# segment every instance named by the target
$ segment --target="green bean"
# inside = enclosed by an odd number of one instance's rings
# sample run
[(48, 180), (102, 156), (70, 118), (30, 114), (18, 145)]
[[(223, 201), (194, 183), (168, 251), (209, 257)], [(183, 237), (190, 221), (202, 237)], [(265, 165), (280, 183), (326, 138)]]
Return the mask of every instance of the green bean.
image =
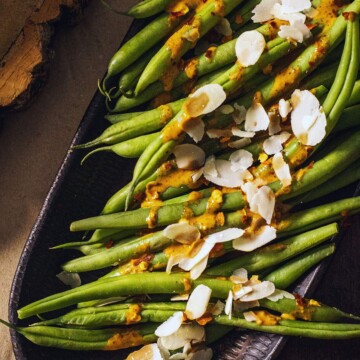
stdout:
[(161, 128), (171, 119), (173, 114), (178, 112), (182, 107), (184, 100), (178, 100), (165, 106), (161, 106), (156, 109), (142, 113), (137, 117), (121, 121), (109, 127), (97, 138), (87, 143), (73, 147), (74, 149), (85, 148), (103, 144), (114, 144), (148, 133), (159, 130)]
[(306, 78), (304, 82), (304, 83), (301, 84), (301, 88), (307, 89), (311, 89), (315, 88), (320, 84), (328, 88), (330, 88), (334, 81), (336, 73), (337, 67), (338, 69), (339, 63), (337, 62), (332, 64), (331, 64), (323, 68), (321, 68), (315, 71), (314, 72), (310, 78)]
[(212, 276), (229, 276), (237, 269), (243, 267), (247, 269), (249, 273), (255, 274), (265, 269), (278, 264), (307, 250), (327, 240), (333, 236), (338, 232), (337, 224), (331, 224), (326, 226), (300, 234), (285, 240), (279, 242), (274, 245), (269, 245), (238, 257), (210, 268), (205, 271), (205, 274)]
[(353, 164), (345, 170), (334, 177), (329, 181), (325, 183), (320, 187), (314, 189), (297, 198), (295, 198), (286, 204), (295, 205), (302, 203), (306, 203), (330, 194), (331, 194), (339, 189), (346, 187), (348, 185), (360, 180), (360, 161), (358, 160)]
[(23, 319), (34, 315), (59, 309), (81, 302), (120, 296), (126, 296), (144, 294), (168, 294), (183, 293), (189, 287), (193, 288), (200, 284), (204, 284), (212, 289), (212, 296), (225, 299), (233, 285), (231, 281), (205, 277), (201, 277), (196, 280), (191, 281), (186, 273), (169, 274), (157, 272), (155, 273), (147, 273), (133, 274), (105, 279), (103, 279), (60, 293), (44, 298), (19, 309), (18, 314), (19, 319)]
[(120, 143), (109, 146), (94, 149), (90, 152), (82, 159), (81, 164), (82, 164), (91, 156), (95, 153), (101, 152), (103, 151), (112, 152), (119, 156), (127, 158), (138, 158), (142, 154), (146, 147), (150, 144), (157, 138), (158, 138), (160, 133), (153, 133), (144, 135), (127, 140)]
[(137, 4), (132, 7), (127, 13), (128, 15), (138, 19), (146, 18), (157, 14), (165, 10), (168, 5), (171, 1), (172, 0), (142, 0)]
[(349, 100), (347, 104), (349, 107), (360, 103), (360, 80), (357, 80), (355, 83), (354, 87)]
[(155, 45), (175, 28), (178, 26), (183, 17), (173, 17), (167, 13), (162, 14), (141, 30), (127, 42), (117, 51), (109, 62), (107, 74), (102, 83), (102, 91), (107, 92), (107, 83), (110, 78), (119, 73), (125, 69)]
[(322, 260), (327, 257), (331, 255), (335, 252), (335, 244), (327, 244), (308, 251), (304, 253), (265, 276), (263, 280), (272, 281), (278, 289), (286, 289), (311, 268), (317, 264)]
[[(115, 328), (96, 330), (76, 329), (45, 326), (35, 326), (24, 328), (16, 328), (17, 331), (32, 342), (40, 346), (53, 347), (72, 350), (116, 350), (145, 344), (156, 341), (157, 337), (153, 334), (158, 324), (146, 324), (145, 326), (128, 328)], [(125, 341), (121, 339), (128, 339)]]
[[(308, 75), (322, 62), (326, 55), (338, 45), (346, 28), (347, 22), (343, 16), (339, 16), (329, 28), (324, 29), (317, 41), (307, 47), (290, 65), (285, 68), (276, 76), (265, 83), (261, 88), (257, 90), (262, 100), (262, 104), (265, 105), (282, 96), (291, 89), (296, 88), (301, 80)], [(250, 107), (253, 100), (254, 93), (250, 93), (238, 99), (237, 103), (246, 107)], [(356, 0), (346, 7), (344, 11), (358, 13), (360, 10), (360, 2)], [(289, 74), (293, 74), (290, 80), (288, 73)], [(321, 47), (321, 51), (319, 51), (319, 47)], [(289, 82), (291, 85), (289, 88)]]
[[(261, 0), (250, 0), (245, 3), (239, 10), (236, 10), (231, 13), (229, 17), (229, 21), (231, 25), (231, 27), (234, 31), (238, 30), (246, 24), (251, 18), (253, 16), (252, 11), (255, 7), (256, 5), (260, 3)], [(237, 21), (240, 17), (241, 21)]]
[[(185, 53), (196, 45), (197, 40), (206, 34), (210, 30), (220, 21), (222, 17), (219, 11), (217, 2), (212, 0), (207, 3), (196, 13), (192, 19), (174, 34), (170, 38), (149, 63), (142, 74), (137, 84), (135, 91), (136, 95), (140, 94), (143, 90), (160, 78), (173, 63), (178, 61)], [(232, 10), (244, 0), (223, 0), (223, 15), (228, 15)], [(198, 38), (191, 41), (186, 39), (185, 34), (192, 31), (198, 32)], [(174, 45), (177, 49), (171, 49)]]
[(346, 108), (343, 112), (340, 120), (336, 125), (333, 131), (333, 133), (337, 133), (360, 125), (360, 119), (358, 115), (360, 111), (360, 105), (353, 105), (353, 106)]
[(343, 142), (327, 155), (314, 163), (312, 167), (308, 170), (300, 180), (294, 180), (291, 185), (290, 191), (287, 193), (279, 196), (280, 200), (290, 199), (311, 190), (328, 181), (333, 177), (343, 171), (360, 157), (358, 146), (360, 142), (360, 131), (350, 134)]
[(325, 204), (319, 206), (294, 213), (286, 217), (277, 224), (277, 229), (282, 232), (282, 236), (290, 236), (295, 230), (296, 232), (300, 229), (304, 231), (310, 227), (322, 225), (331, 222), (340, 220), (345, 216), (356, 214), (360, 211), (360, 197), (354, 197), (352, 198), (348, 198)]
[[(101, 307), (91, 307), (75, 309), (64, 315), (50, 320), (44, 321), (35, 324), (33, 325), (50, 326), (54, 325), (59, 326), (68, 326), (85, 328), (90, 329), (126, 324), (127, 325), (139, 322), (163, 322), (169, 318), (176, 311), (184, 311), (185, 309), (186, 303), (173, 302), (171, 303), (161, 303), (127, 304), (119, 304)], [(134, 319), (129, 321), (130, 315), (134, 315)]]
[[(341, 330), (337, 331), (330, 327), (328, 329), (320, 330), (316, 327), (316, 324), (307, 322), (307, 326), (303, 328), (301, 327), (293, 327), (287, 326), (288, 321), (280, 321), (278, 325), (259, 325), (254, 322), (249, 322), (244, 319), (232, 317), (231, 319), (225, 315), (220, 315), (213, 320), (218, 324), (239, 327), (239, 328), (253, 330), (283, 335), (300, 336), (319, 339), (345, 339), (356, 338), (360, 336), (360, 328), (355, 330), (352, 328), (348, 330)], [(294, 325), (295, 321), (290, 322)]]
[(144, 113), (144, 111), (140, 111), (136, 112), (129, 113), (113, 114), (109, 114), (104, 116), (104, 118), (110, 122), (111, 124), (115, 124), (122, 121), (136, 118), (140, 115)]
[(340, 311), (339, 309), (315, 302), (313, 305), (312, 302), (307, 300), (298, 302), (296, 299), (292, 299), (284, 298), (277, 301), (272, 301), (266, 298), (260, 300), (260, 306), (280, 313), (291, 314), (297, 318), (300, 318), (308, 321), (315, 322), (328, 322), (330, 323), (339, 322), (344, 319), (348, 318), (350, 319), (359, 320), (359, 317)]
[[(104, 228), (121, 229), (134, 229), (141, 228), (147, 225), (147, 219), (153, 210), (149, 208), (144, 208), (131, 211), (100, 216), (76, 221), (71, 224), (71, 231), (79, 231)], [(208, 200), (207, 198), (189, 202), (183, 204), (174, 204), (162, 206), (157, 209), (156, 217), (157, 219), (156, 226), (164, 226), (178, 221), (183, 215), (185, 209), (189, 209), (195, 217), (204, 213), (206, 210)], [(241, 191), (236, 191), (236, 192), (225, 194), (223, 203), (220, 210), (223, 211), (228, 211), (240, 209), (245, 205)]]

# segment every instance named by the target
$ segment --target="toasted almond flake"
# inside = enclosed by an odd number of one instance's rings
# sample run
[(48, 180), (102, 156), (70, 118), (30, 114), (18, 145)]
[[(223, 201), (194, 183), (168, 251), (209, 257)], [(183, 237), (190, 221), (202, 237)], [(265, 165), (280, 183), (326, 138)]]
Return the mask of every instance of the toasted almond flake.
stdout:
[(294, 134), (302, 144), (307, 145), (314, 146), (321, 142), (321, 140), (325, 137), (326, 133), (325, 129), (326, 127), (326, 117), (317, 98), (308, 90), (295, 90), (291, 97), (291, 101), (293, 108), (291, 115), (291, 124)]
[(278, 153), (273, 156), (272, 161), (272, 165), (276, 175), (281, 182), (283, 187), (287, 187), (287, 186), (291, 185), (292, 179), (289, 166), (284, 160), (282, 153)]
[(248, 252), (252, 251), (258, 248), (263, 246), (276, 238), (276, 229), (272, 227), (268, 226), (264, 226), (258, 230), (255, 234), (247, 235), (233, 241), (233, 248), (237, 250)]
[(205, 153), (203, 149), (193, 144), (182, 144), (175, 147), (173, 152), (175, 156), (178, 168), (183, 169), (196, 169), (200, 167), (204, 164), (205, 160)]
[(200, 284), (193, 291), (190, 296), (186, 306), (185, 313), (188, 319), (192, 320), (200, 318), (201, 316), (205, 314), (211, 296), (212, 290), (207, 286)]
[(202, 177), (204, 170), (204, 168), (200, 168), (199, 170), (194, 173), (191, 177), (192, 177), (192, 181), (195, 183), (196, 182)]
[(254, 131), (254, 132), (258, 131), (265, 130), (268, 128), (270, 121), (269, 117), (264, 108), (260, 103), (253, 103), (251, 107), (247, 110), (245, 124), (245, 130), (248, 131)]
[(241, 299), (243, 297), (248, 294), (252, 292), (253, 290), (251, 286), (242, 286), (241, 288), (234, 292), (234, 299), (237, 300)]
[(235, 172), (239, 170), (245, 170), (252, 166), (254, 160), (252, 155), (249, 151), (241, 149), (235, 151), (230, 155), (229, 160), (231, 163), (231, 169)]
[(183, 312), (179, 311), (177, 312), (176, 312), (164, 322), (159, 326), (157, 328), (155, 331), (155, 335), (159, 337), (168, 336), (174, 333), (179, 329), (182, 324), (183, 316)]
[(137, 350), (133, 352), (128, 355), (127, 360), (164, 360), (164, 357), (163, 357), (157, 344), (148, 344)]
[(180, 261), (184, 259), (184, 256), (182, 255), (171, 255), (168, 260), (166, 269), (166, 273), (170, 274), (172, 270), (173, 267), (179, 264)]
[(245, 231), (243, 229), (237, 228), (229, 228), (222, 231), (217, 232), (209, 235), (205, 238), (205, 242), (212, 244), (221, 243), (233, 240), (243, 235)]
[(206, 256), (190, 270), (190, 278), (193, 280), (195, 280), (199, 278), (206, 268), (208, 261), (209, 256)]
[(282, 4), (283, 12), (286, 13), (292, 13), (301, 12), (305, 10), (307, 10), (311, 8), (311, 1), (309, 0), (295, 0), (297, 1), (291, 0), (282, 0)]
[(66, 285), (72, 287), (70, 288), (75, 288), (80, 286), (81, 284), (81, 279), (79, 274), (77, 273), (72, 273), (65, 271), (63, 271), (56, 275), (56, 276), (58, 279)]
[(304, 43), (302, 42), (307, 39), (311, 36), (311, 33), (307, 26), (305, 25), (301, 22), (294, 22), (294, 24), (290, 25), (284, 25), (280, 26), (280, 31), (278, 32), (278, 36), (282, 38), (295, 40), (296, 41), (300, 43)]
[(257, 301), (247, 302), (235, 302), (234, 305), (234, 310), (237, 312), (243, 312), (248, 309), (252, 309), (260, 306), (260, 303), (256, 300)]
[(275, 4), (280, 3), (280, 0), (263, 0), (253, 9), (252, 13), (254, 14), (251, 19), (252, 19), (254, 23), (258, 23), (267, 21), (273, 19), (273, 14), (272, 16), (271, 11), (272, 9)]
[[(162, 344), (160, 340), (160, 337), (157, 342), (157, 345), (159, 349), (162, 356), (162, 359), (165, 360), (169, 359), (170, 355), (170, 354), (169, 350), (165, 348)], [(141, 359), (139, 360), (146, 360), (143, 358)]]
[(233, 273), (232, 276), (237, 277), (239, 279), (246, 280), (243, 282), (246, 282), (248, 278), (248, 271), (244, 268), (238, 268), (240, 269), (236, 269)]
[(226, 36), (231, 36), (233, 32), (231, 28), (231, 26), (229, 20), (225, 18), (222, 18), (215, 28), (216, 31), (220, 34)]
[[(189, 96), (189, 98), (194, 99), (199, 99), (200, 104), (196, 104), (196, 108), (202, 109), (199, 111), (197, 111), (191, 114), (192, 117), (196, 117), (198, 116), (207, 114), (215, 110), (222, 105), (226, 98), (226, 94), (221, 85), (215, 84), (208, 84), (201, 87)], [(203, 103), (203, 95), (207, 96), (207, 102)]]
[(286, 298), (291, 299), (295, 299), (295, 296), (292, 294), (286, 291), (278, 289), (276, 289), (274, 293), (266, 298), (272, 301), (276, 302), (281, 299)]
[(282, 99), (280, 99), (279, 104), (279, 113), (282, 118), (286, 118), (291, 111), (292, 108), (291, 107), (290, 101)]
[(204, 348), (206, 349), (201, 349), (195, 352), (189, 354), (189, 355), (187, 358), (187, 360), (211, 360), (213, 356), (213, 352), (212, 349), (208, 348)]
[(249, 204), (251, 203), (254, 196), (257, 193), (258, 189), (256, 185), (254, 183), (250, 182), (247, 182), (241, 186), (242, 191), (244, 192), (247, 198), (247, 200)]
[(224, 104), (226, 105), (222, 105), (219, 109), (220, 113), (225, 114), (223, 115), (228, 115), (234, 113), (235, 110), (234, 107), (229, 104)]
[(243, 106), (236, 103), (234, 103), (234, 107), (236, 111), (235, 112), (233, 115), (233, 120), (234, 118), (235, 123), (239, 125), (245, 121), (246, 113), (246, 108)]
[(297, 12), (288, 13), (284, 11), (284, 7), (283, 6), (279, 4), (275, 4), (271, 11), (272, 15), (276, 18), (280, 20), (284, 20), (289, 22), (291, 26), (292, 24), (293, 26), (296, 21), (303, 23), (304, 24), (306, 20), (306, 16), (304, 14)]
[(257, 320), (257, 318), (254, 312), (252, 311), (247, 311), (249, 312), (244, 312), (243, 314), (246, 321), (251, 322), (256, 322)]
[(205, 337), (205, 331), (204, 327), (199, 325), (195, 323), (189, 324), (184, 324), (173, 334), (165, 337), (161, 337), (160, 339), (162, 346), (169, 350), (176, 350), (185, 346), (189, 342), (194, 340), (197, 341), (203, 341)]
[(171, 299), (169, 300), (174, 301), (187, 301), (189, 297), (189, 294), (185, 293), (187, 294), (182, 294), (171, 297)]
[(265, 140), (263, 144), (263, 149), (266, 154), (271, 155), (275, 154), (281, 151), (283, 148), (282, 144), (288, 140), (290, 138), (291, 134), (287, 132), (282, 132), (282, 133), (278, 135), (274, 135)]
[(196, 143), (200, 141), (203, 137), (205, 132), (205, 125), (201, 118), (195, 118), (188, 122), (187, 122), (185, 126), (184, 125), (184, 130)]
[(267, 297), (274, 293), (275, 289), (275, 287), (273, 283), (269, 281), (264, 281), (259, 284), (253, 285), (252, 288), (252, 292), (241, 297), (241, 301), (245, 302), (250, 301), (259, 300)]
[(247, 31), (241, 34), (236, 41), (235, 50), (238, 61), (242, 67), (247, 67), (256, 64), (265, 49), (266, 43), (264, 36), (256, 30), (250, 30), (252, 31)]
[(243, 138), (229, 143), (228, 146), (231, 148), (240, 149), (250, 144), (251, 144), (251, 140), (248, 138)]
[(206, 132), (208, 136), (208, 137), (212, 139), (215, 138), (226, 137), (230, 137), (232, 134), (231, 130), (225, 129), (210, 129)]
[(215, 165), (218, 176), (214, 176), (206, 171), (206, 168), (204, 171), (204, 177), (211, 182), (217, 185), (232, 188), (238, 187), (242, 185), (245, 179), (249, 178), (249, 173), (244, 170), (233, 171), (231, 167), (231, 162), (226, 160), (219, 159), (215, 161)]
[(169, 358), (169, 360), (186, 360), (186, 355), (182, 353), (178, 353), (171, 355)]
[(200, 250), (194, 257), (188, 258), (184, 258), (178, 263), (179, 267), (186, 271), (189, 271), (195, 266), (202, 260), (207, 257), (215, 245), (204, 242)]
[(280, 118), (276, 116), (269, 116), (271, 120), (270, 121), (268, 131), (269, 131), (269, 135), (271, 136), (275, 134), (276, 134), (282, 130), (281, 127), (280, 122)]
[(205, 164), (204, 169), (204, 173), (213, 177), (217, 177), (218, 176), (218, 172), (216, 168), (215, 159), (215, 158), (212, 154), (211, 156), (207, 158)]
[(234, 126), (231, 130), (232, 134), (235, 136), (241, 137), (244, 138), (251, 138), (255, 136), (255, 132), (250, 132), (241, 130), (235, 127)]
[(273, 216), (275, 205), (275, 196), (272, 190), (267, 186), (262, 186), (253, 197), (250, 203), (250, 209), (258, 214), (264, 218), (268, 224), (270, 224)]
[(233, 297), (233, 293), (230, 289), (225, 305), (225, 311), (224, 309), (225, 314), (229, 316), (229, 319), (231, 319), (232, 315)]
[(181, 222), (181, 223), (172, 224), (167, 226), (163, 231), (164, 236), (168, 238), (176, 241), (183, 244), (190, 244), (200, 239), (201, 235), (201, 234), (197, 227), (196, 227), (185, 222)]
[(225, 304), (219, 300), (218, 300), (214, 306), (211, 311), (211, 314), (215, 316), (219, 315), (223, 312), (225, 308)]
[(309, 9), (304, 11), (304, 13), (308, 18), (313, 19), (318, 16), (318, 10), (312, 7)]

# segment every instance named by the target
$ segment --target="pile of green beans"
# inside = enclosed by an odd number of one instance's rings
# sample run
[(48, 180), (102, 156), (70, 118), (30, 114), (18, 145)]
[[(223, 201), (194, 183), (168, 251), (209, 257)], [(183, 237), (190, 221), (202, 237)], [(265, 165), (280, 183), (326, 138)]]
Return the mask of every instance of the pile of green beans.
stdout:
[[(138, 158), (131, 182), (120, 189), (105, 204), (101, 214), (85, 219), (73, 219), (69, 231), (90, 233), (87, 237), (55, 246), (52, 251), (76, 250), (83, 254), (62, 264), (62, 270), (69, 273), (82, 273), (100, 270), (105, 271), (94, 281), (39, 300), (18, 309), (19, 320), (75, 306), (63, 315), (35, 322), (29, 327), (16, 326), (0, 320), (36, 344), (73, 350), (114, 350), (157, 342), (156, 327), (178, 311), (185, 311), (186, 303), (172, 301), (173, 294), (189, 293), (200, 284), (208, 286), (212, 291), (209, 310), (218, 300), (225, 301), (234, 286), (232, 275), (239, 268), (245, 268), (250, 276), (273, 283), (278, 290), (290, 289), (306, 273), (335, 252), (333, 237), (339, 233), (339, 224), (345, 217), (360, 213), (360, 196), (345, 198), (340, 194), (336, 200), (329, 202), (326, 196), (360, 180), (360, 122), (358, 116), (360, 108), (360, 81), (359, 77), (360, 47), (359, 24), (360, 0), (355, 0), (341, 7), (334, 1), (339, 11), (329, 23), (321, 15), (311, 20), (312, 38), (301, 44), (277, 36), (281, 22), (271, 21), (259, 25), (251, 23), (252, 11), (261, 0), (223, 0), (221, 12), (217, 0), (198, 1), (174, 0), (143, 0), (124, 14), (136, 18), (152, 17), (144, 28), (122, 46), (111, 59), (106, 77), (98, 87), (105, 97), (109, 112), (105, 118), (112, 124), (95, 139), (73, 149), (92, 149), (83, 157), (83, 162), (100, 151), (109, 151), (126, 158)], [(192, 176), (197, 170), (178, 169), (172, 153), (176, 145), (195, 142), (184, 132), (164, 141), (164, 135), (184, 114), (187, 95), (205, 84), (217, 84), (222, 86), (227, 96), (227, 105), (203, 117), (205, 129), (230, 130), (235, 126), (244, 131), (244, 124), (235, 123), (233, 112), (241, 106), (248, 108), (258, 99), (268, 112), (277, 111), (280, 98), (288, 99), (296, 88), (309, 90), (319, 99), (327, 121), (325, 138), (318, 146), (305, 146), (292, 134), (284, 144), (282, 154), (291, 171), (292, 183), (285, 189), (275, 175), (271, 160), (264, 152), (264, 141), (269, 138), (268, 132), (257, 133), (243, 149), (252, 154), (255, 163), (249, 169), (254, 179), (270, 188), (276, 198), (276, 211), (270, 225), (276, 229), (276, 240), (248, 253), (235, 250), (231, 241), (217, 244), (202, 275), (194, 280), (184, 271), (165, 272), (176, 241), (167, 237), (163, 227), (183, 221), (196, 225), (202, 237), (230, 228), (241, 228), (250, 233), (257, 224), (257, 216), (251, 211), (248, 198), (240, 188), (230, 190), (211, 184), (202, 177), (194, 183), (172, 179), (188, 171)], [(270, 314), (277, 319), (275, 326), (246, 321), (242, 310), (236, 311), (230, 317), (223, 314), (211, 315), (205, 326), (207, 345), (218, 339), (235, 327), (284, 335), (303, 336), (319, 339), (345, 339), (360, 337), (359, 317), (313, 300), (294, 297), (276, 300), (262, 299), (249, 310)], [(265, 37), (266, 49), (254, 66), (242, 67), (236, 58), (235, 45), (238, 36), (249, 29), (258, 31)], [(198, 144), (208, 156), (212, 155), (219, 160), (229, 160), (235, 149), (231, 147), (234, 136), (215, 138), (205, 137)], [(216, 36), (214, 28), (225, 17), (233, 32), (233, 37)], [(171, 45), (185, 30), (199, 32), (194, 39), (183, 37), (175, 52)], [(221, 201), (214, 211), (208, 208), (217, 190), (222, 193)], [(209, 33), (216, 39), (205, 52), (197, 50), (204, 44)], [(207, 216), (218, 217), (222, 220), (209, 226), (203, 219)], [(291, 124), (283, 119), (282, 129), (291, 133)], [(329, 1), (317, 0), (312, 2), (313, 7), (324, 6)], [(175, 15), (171, 10), (181, 5), (185, 11)], [(322, 199), (320, 205), (313, 205), (312, 200)], [(151, 192), (152, 186), (159, 189), (154, 196)]]

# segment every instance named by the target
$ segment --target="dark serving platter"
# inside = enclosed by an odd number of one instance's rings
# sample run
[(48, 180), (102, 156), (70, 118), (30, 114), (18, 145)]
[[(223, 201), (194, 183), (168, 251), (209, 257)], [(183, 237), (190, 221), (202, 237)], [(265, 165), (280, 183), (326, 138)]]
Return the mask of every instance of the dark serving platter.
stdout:
[[(78, 151), (67, 154), (47, 196), (41, 211), (26, 243), (16, 271), (12, 286), (9, 303), (9, 321), (20, 326), (30, 324), (29, 320), (19, 322), (16, 312), (18, 308), (44, 297), (67, 289), (55, 276), (60, 271), (60, 265), (71, 258), (77, 256), (78, 252), (64, 251), (52, 251), (48, 248), (67, 241), (78, 241), (82, 234), (69, 232), (69, 225), (72, 220), (98, 215), (108, 198), (117, 190), (130, 180), (134, 162), (111, 154), (101, 154), (89, 159), (83, 166), (79, 165), (84, 152)], [(214, 345), (215, 359), (240, 360), (261, 360), (273, 359), (279, 354), (287, 339), (281, 336), (263, 333), (246, 331), (233, 331), (229, 336)], [(78, 352), (40, 347), (29, 342), (22, 336), (11, 330), (14, 353), (17, 360), (33, 360), (50, 359), (54, 360), (73, 359), (112, 360), (125, 358), (129, 351), (100, 352)], [(89, 141), (94, 138), (106, 128), (107, 124), (103, 118), (106, 112), (103, 96), (97, 91), (92, 99), (72, 142), (71, 146)], [(328, 266), (329, 260), (325, 260), (293, 289), (301, 295), (311, 295)], [(143, 26), (142, 21), (135, 21), (127, 34), (127, 39)], [(356, 191), (354, 186), (345, 190), (349, 197)], [(91, 281), (91, 275), (81, 275), (83, 282)], [(339, 241), (341, 234), (332, 240)]]

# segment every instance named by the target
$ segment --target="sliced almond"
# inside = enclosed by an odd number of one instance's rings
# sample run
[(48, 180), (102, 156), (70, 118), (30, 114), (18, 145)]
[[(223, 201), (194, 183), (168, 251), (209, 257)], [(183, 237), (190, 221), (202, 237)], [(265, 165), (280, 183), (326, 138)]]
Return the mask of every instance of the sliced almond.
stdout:
[(255, 30), (251, 30), (242, 33), (238, 38), (236, 42), (235, 49), (236, 55), (239, 62), (241, 66), (246, 67), (253, 65), (257, 63), (264, 50), (266, 46), (266, 42), (264, 36), (259, 32)]
[(291, 0), (282, 0), (282, 4), (283, 12), (286, 13), (290, 13), (301, 12), (307, 10), (311, 8), (311, 1), (309, 0), (295, 0), (297, 1)]
[(290, 138), (291, 134), (287, 132), (282, 132), (282, 133), (278, 135), (274, 135), (265, 140), (263, 144), (263, 148), (265, 153), (269, 155), (272, 155), (277, 153), (280, 152), (283, 148), (282, 144), (288, 140)]
[(241, 130), (235, 127), (234, 126), (231, 130), (233, 135), (236, 136), (243, 138), (251, 138), (255, 136), (255, 132), (250, 132)]
[(216, 25), (215, 30), (220, 34), (226, 36), (231, 36), (233, 32), (231, 28), (231, 26), (229, 20), (225, 18), (222, 18), (218, 24)]
[(259, 23), (267, 21), (273, 19), (273, 14), (272, 16), (271, 11), (272, 9), (275, 4), (280, 3), (280, 0), (263, 0), (253, 9), (252, 13), (254, 14), (251, 19), (252, 19), (254, 23)]
[(325, 129), (326, 127), (326, 117), (317, 98), (310, 91), (304, 90), (303, 91), (295, 90), (291, 98), (293, 109), (291, 116), (291, 124), (294, 134), (298, 139), (302, 143), (305, 145), (314, 146), (321, 142), (321, 140), (325, 137), (326, 133)]
[(205, 242), (212, 244), (221, 243), (233, 240), (243, 235), (245, 231), (243, 229), (237, 228), (231, 228), (208, 235), (205, 239)]
[(185, 313), (188, 319), (192, 320), (200, 318), (201, 316), (205, 314), (211, 296), (212, 290), (208, 287), (202, 284), (200, 284), (193, 290), (190, 296), (186, 306)]
[(194, 173), (193, 172), (192, 179), (192, 180), (194, 183), (198, 181), (202, 176), (204, 172), (204, 168), (201, 168), (198, 170)]
[(199, 278), (202, 274), (206, 268), (207, 266), (209, 256), (206, 256), (198, 263), (194, 266), (192, 268), (190, 271), (190, 278), (193, 280), (195, 280)]
[(221, 314), (223, 312), (225, 308), (225, 304), (219, 300), (218, 300), (212, 309), (211, 312), (212, 315), (217, 316)]
[(58, 279), (66, 285), (72, 287), (70, 288), (75, 288), (80, 286), (81, 284), (81, 279), (79, 274), (77, 273), (72, 273), (65, 271), (63, 271), (56, 275), (56, 276)]
[(233, 241), (233, 248), (240, 251), (249, 252), (261, 247), (265, 245), (276, 238), (276, 229), (270, 226), (264, 226), (254, 234), (249, 235), (245, 235)]
[(189, 294), (179, 294), (181, 295), (177, 295), (170, 298), (172, 299), (169, 300), (174, 301), (187, 301), (189, 298)]
[(183, 144), (175, 147), (173, 152), (175, 156), (176, 161), (178, 168), (183, 169), (196, 169), (200, 167), (204, 164), (205, 160), (205, 153), (203, 149), (193, 144)]
[(205, 337), (205, 331), (204, 327), (199, 325), (195, 323), (189, 324), (184, 324), (173, 334), (165, 337), (161, 337), (160, 339), (162, 346), (171, 351), (176, 350), (185, 346), (189, 342), (193, 340), (199, 341), (203, 341)]
[(233, 293), (232, 290), (230, 290), (226, 301), (225, 308), (225, 314), (229, 316), (229, 319), (231, 319), (232, 315), (233, 297)]
[(252, 292), (253, 290), (251, 286), (242, 286), (241, 288), (234, 292), (234, 299), (236, 300), (240, 299), (246, 295)]
[(251, 131), (255, 132), (258, 131), (265, 130), (268, 128), (270, 121), (269, 117), (264, 108), (260, 103), (253, 103), (251, 107), (247, 110), (245, 124), (245, 130), (247, 131)]
[(157, 328), (155, 331), (155, 335), (159, 337), (168, 336), (174, 333), (179, 329), (182, 324), (183, 318), (183, 312), (179, 311), (177, 312), (176, 312), (169, 318), (159, 326)]
[(258, 300), (265, 298), (271, 295), (275, 292), (275, 287), (273, 283), (269, 281), (264, 281), (259, 284), (252, 286), (252, 292), (241, 297), (241, 301), (244, 302)]
[(257, 321), (257, 317), (255, 313), (252, 311), (247, 311), (249, 312), (244, 312), (243, 314), (246, 321), (251, 322), (255, 322)]
[(235, 151), (230, 155), (229, 160), (231, 163), (231, 169), (236, 172), (236, 171), (241, 170), (245, 170), (252, 166), (254, 160), (252, 155), (249, 151), (242, 149)]
[(204, 173), (208, 175), (209, 176), (216, 177), (218, 176), (218, 172), (216, 168), (215, 159), (215, 158), (212, 154), (211, 156), (207, 158), (205, 164), (204, 169)]
[(286, 118), (291, 111), (292, 108), (291, 107), (290, 101), (282, 99), (279, 102), (279, 113), (282, 118)]
[(193, 257), (191, 257), (185, 258), (178, 263), (179, 267), (186, 271), (189, 271), (206, 257), (207, 257), (213, 248), (215, 244), (211, 244), (204, 242), (204, 243), (198, 253)]
[(273, 156), (272, 161), (272, 165), (276, 175), (281, 182), (283, 187), (287, 187), (287, 186), (291, 185), (292, 179), (289, 166), (284, 160), (282, 153), (278, 153)]
[(172, 224), (167, 226), (163, 231), (164, 236), (168, 238), (176, 241), (182, 244), (191, 244), (196, 241), (200, 239), (201, 235), (201, 234), (197, 227), (196, 227), (185, 222), (181, 222), (181, 223)]
[(267, 297), (267, 299), (268, 299), (275, 302), (284, 298), (293, 299), (295, 299), (295, 296), (292, 294), (286, 291), (278, 289), (276, 289), (274, 293)]
[(270, 224), (273, 216), (275, 205), (275, 196), (272, 190), (267, 186), (262, 186), (253, 197), (250, 203), (250, 209), (258, 214), (265, 219), (268, 224)]
[(235, 122), (235, 123), (239, 125), (245, 121), (246, 112), (246, 108), (243, 106), (236, 103), (234, 103), (235, 113), (233, 114), (233, 118)]
[(232, 133), (231, 130), (225, 129), (210, 129), (206, 132), (208, 136), (208, 137), (212, 139), (215, 138), (227, 137), (231, 137)]
[(229, 104), (224, 104), (226, 105), (223, 105), (218, 109), (220, 113), (225, 114), (223, 115), (228, 115), (234, 113), (235, 110), (234, 107)]
[(226, 94), (221, 85), (215, 84), (208, 84), (201, 87), (189, 96), (189, 98), (184, 105), (187, 110), (188, 115), (192, 117), (196, 117), (210, 113), (220, 107), (226, 99)]
[(164, 359), (157, 344), (149, 344), (144, 346), (140, 349), (133, 352), (129, 354), (126, 360), (164, 360)]
[(244, 148), (246, 146), (250, 144), (251, 144), (251, 142), (250, 138), (244, 138), (231, 142), (230, 141), (228, 145), (230, 148), (239, 149)]
[(194, 118), (190, 121), (186, 122), (183, 129), (196, 143), (202, 140), (203, 137), (205, 132), (205, 124), (202, 119), (198, 118)]
[(238, 268), (240, 269), (236, 269), (233, 273), (232, 276), (237, 278), (239, 280), (240, 278), (242, 283), (247, 281), (248, 277), (248, 271), (244, 268)]

